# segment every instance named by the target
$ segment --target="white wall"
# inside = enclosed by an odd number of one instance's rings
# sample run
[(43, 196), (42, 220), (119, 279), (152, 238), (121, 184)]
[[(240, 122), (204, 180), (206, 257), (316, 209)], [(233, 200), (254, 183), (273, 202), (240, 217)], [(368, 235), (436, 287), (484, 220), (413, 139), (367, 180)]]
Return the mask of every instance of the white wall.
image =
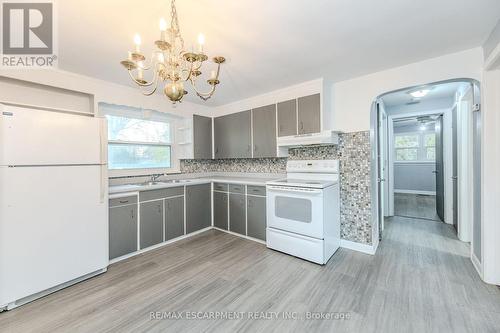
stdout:
[(248, 110), (250, 109), (293, 99), (298, 97), (310, 95), (323, 92), (324, 88), (324, 79), (317, 79), (290, 86), (263, 94), (213, 108), (213, 116), (220, 116), (237, 112)]
[(500, 130), (500, 76), (500, 45), (499, 24), (497, 26), (484, 45), (487, 56), (483, 77), (481, 94), (482, 134), (482, 182), (481, 186), (482, 192), (481, 214), (482, 226), (482, 251), (483, 257), (482, 265), (476, 266), (485, 281), (489, 283), (500, 285), (500, 225), (499, 221), (500, 211)]
[(347, 132), (365, 131), (370, 129), (370, 105), (376, 97), (384, 93), (403, 88), (444, 80), (458, 78), (469, 78), (480, 80), (482, 75), (483, 55), (481, 47), (472, 49), (427, 60), (379, 72), (353, 79), (336, 83), (334, 87), (334, 116), (335, 122), (334, 129)]
[[(187, 102), (183, 102), (174, 106), (164, 95), (158, 94), (151, 96), (145, 96), (136, 88), (129, 87), (69, 72), (57, 70), (47, 70), (43, 69), (35, 70), (28, 70), (12, 69), (10, 70), (0, 70), (0, 76), (27, 81), (49, 86), (67, 89), (88, 94), (94, 95), (94, 110), (97, 110), (97, 103), (102, 102), (110, 104), (126, 105), (132, 107), (149, 109), (176, 114), (183, 116), (189, 116), (195, 113), (206, 115), (211, 115), (211, 108), (205, 106)], [(130, 80), (128, 76), (124, 76), (124, 84)]]
[(484, 77), (482, 93), (482, 131), (483, 138), (482, 153), (482, 233), (483, 239), (482, 243), (483, 263), (479, 269), (482, 269), (483, 279), (487, 282), (500, 285), (500, 225), (499, 221), (500, 211), (500, 133), (500, 69), (485, 72)]

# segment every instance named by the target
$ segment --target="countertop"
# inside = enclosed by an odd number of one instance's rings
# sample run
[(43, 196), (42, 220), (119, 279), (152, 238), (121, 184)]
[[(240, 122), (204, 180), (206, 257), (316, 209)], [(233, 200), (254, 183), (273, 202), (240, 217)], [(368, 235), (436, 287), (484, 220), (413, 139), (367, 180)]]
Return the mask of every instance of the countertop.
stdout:
[(159, 184), (151, 185), (132, 184), (118, 185), (113, 185), (109, 186), (109, 195), (115, 194), (159, 189), (172, 187), (196, 185), (199, 184), (203, 184), (215, 182), (250, 185), (265, 186), (266, 182), (277, 179), (284, 178), (283, 176), (271, 177), (273, 178), (265, 177), (248, 177), (226, 176), (206, 176), (208, 177), (184, 178), (180, 178), (172, 180), (159, 181)]

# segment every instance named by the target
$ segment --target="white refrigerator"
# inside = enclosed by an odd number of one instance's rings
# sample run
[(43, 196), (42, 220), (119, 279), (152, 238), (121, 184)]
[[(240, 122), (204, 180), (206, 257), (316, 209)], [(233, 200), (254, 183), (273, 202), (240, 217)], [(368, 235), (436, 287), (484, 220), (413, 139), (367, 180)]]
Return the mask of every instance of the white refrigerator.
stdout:
[(108, 197), (106, 133), (106, 119), (88, 116), (12, 106), (0, 104), (0, 309), (10, 309), (85, 278), (104, 272), (108, 264)]

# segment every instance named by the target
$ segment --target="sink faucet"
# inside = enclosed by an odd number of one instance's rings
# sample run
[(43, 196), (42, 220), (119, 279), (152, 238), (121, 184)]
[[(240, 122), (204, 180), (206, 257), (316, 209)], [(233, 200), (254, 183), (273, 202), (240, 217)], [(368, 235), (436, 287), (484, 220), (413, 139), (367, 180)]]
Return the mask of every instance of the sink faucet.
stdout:
[(150, 177), (150, 181), (153, 182), (154, 182), (159, 178), (165, 174), (152, 174)]

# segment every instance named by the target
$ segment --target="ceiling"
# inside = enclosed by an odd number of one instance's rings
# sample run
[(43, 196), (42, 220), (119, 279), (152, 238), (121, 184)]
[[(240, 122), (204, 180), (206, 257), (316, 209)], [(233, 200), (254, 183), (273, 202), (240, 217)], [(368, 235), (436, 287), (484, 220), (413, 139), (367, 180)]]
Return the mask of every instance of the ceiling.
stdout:
[(387, 108), (414, 102), (419, 102), (428, 101), (440, 98), (448, 98), (454, 100), (456, 92), (466, 87), (470, 86), (469, 83), (459, 82), (454, 82), (450, 83), (447, 83), (430, 86), (428, 87), (430, 90), (426, 96), (421, 98), (415, 98), (408, 93), (408, 92), (413, 90), (405, 90), (392, 93), (386, 95), (382, 97), (384, 104)]
[[(418, 117), (414, 117), (410, 118), (406, 118), (401, 120), (394, 120), (393, 124), (394, 128), (407, 127), (419, 127), (423, 125), (423, 123), (416, 118)], [(433, 125), (434, 127), (435, 121), (431, 120), (434, 118), (431, 116), (429, 116), (429, 119), (424, 122), (426, 128), (432, 128)]]
[[(207, 104), (211, 106), (220, 105), (319, 77), (337, 81), (481, 45), (500, 17), (500, 0), (377, 0), (294, 0), (237, 0), (178, 0), (177, 9), (186, 47), (195, 42), (198, 33), (203, 32), (206, 37), (206, 51), (209, 56), (222, 55), (229, 59), (222, 69), (221, 84), (217, 93)], [(133, 46), (132, 41), (134, 33), (141, 33), (144, 50), (150, 53), (159, 33), (158, 21), (162, 16), (169, 20), (169, 0), (106, 0), (58, 1), (59, 51), (59, 68), (133, 87), (126, 72), (119, 63)], [(190, 90), (188, 100), (203, 104)]]

